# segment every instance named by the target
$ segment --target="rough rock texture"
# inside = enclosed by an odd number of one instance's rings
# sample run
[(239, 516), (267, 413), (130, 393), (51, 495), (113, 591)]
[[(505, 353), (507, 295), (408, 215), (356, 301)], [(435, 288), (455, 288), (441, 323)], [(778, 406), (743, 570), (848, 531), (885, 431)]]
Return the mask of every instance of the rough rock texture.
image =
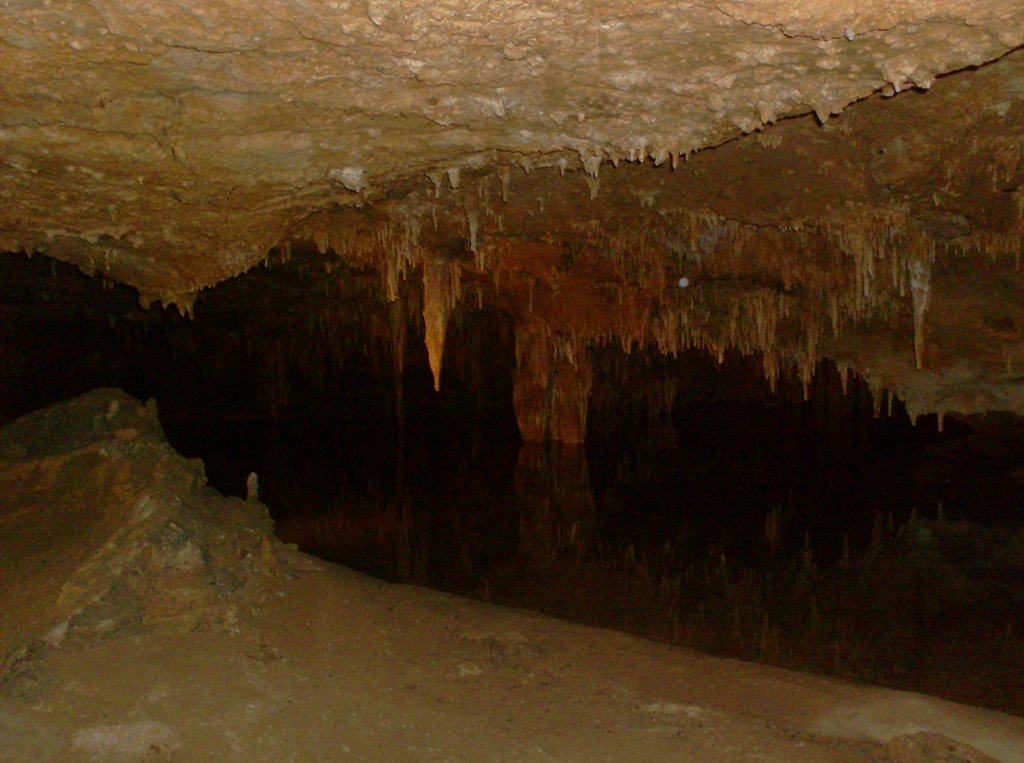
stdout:
[(0, 760), (123, 763), (150, 761), (632, 761), (843, 763), (1021, 763), (1024, 759), (1024, 719), (915, 694), (862, 687), (774, 668), (716, 658), (627, 636), (365, 577), (262, 539), (269, 526), (259, 502), (226, 499), (203, 485), (201, 467), (178, 456), (163, 440), (149, 408), (114, 390), (99, 390), (28, 416), (0, 430), (0, 651), (10, 655), (0, 675)]
[(1024, 358), (1015, 299), (1023, 285), (1016, 267), (1024, 224), (1024, 53), (1024, 7), (1018, 0), (671, 2), (476, 3), (405, 0), (175, 4), (164, 2), (25, 2), (7, 2), (0, 26), (0, 248), (41, 250), (188, 311), (197, 291), (253, 266), (277, 243), (305, 237), (382, 271), (390, 294), (410, 271), (424, 267), (425, 317), (434, 374), (439, 375), (446, 317), (474, 276), (495, 283), (477, 298), (540, 321), (558, 343), (653, 342), (666, 351), (693, 345), (763, 352), (768, 377), (792, 367), (805, 377), (821, 353), (839, 359), (907, 399), (912, 411), (1024, 409), (1016, 367)]
[(206, 485), (202, 462), (182, 460), (166, 443), (153, 404), (143, 405), (119, 390), (102, 389), (24, 417), (0, 430), (0, 574), (0, 681), (18, 673), (20, 663), (39, 649), (172, 620), (195, 624), (224, 617), (230, 598), (262, 565), (272, 526), (265, 507), (257, 503), (223, 498)]

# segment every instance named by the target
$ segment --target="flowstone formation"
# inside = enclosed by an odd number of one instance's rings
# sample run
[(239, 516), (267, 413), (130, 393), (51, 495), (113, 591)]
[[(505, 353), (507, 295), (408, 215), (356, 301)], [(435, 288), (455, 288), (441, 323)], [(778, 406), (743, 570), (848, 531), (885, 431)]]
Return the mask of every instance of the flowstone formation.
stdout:
[(198, 292), (304, 240), (352, 265), (377, 269), (389, 300), (397, 300), (404, 283), (418, 284), (434, 386), (441, 385), (447, 324), (456, 307), (467, 302), (512, 315), (517, 342), (516, 410), (525, 441), (579, 443), (585, 434), (590, 349), (606, 345), (759, 353), (769, 382), (793, 372), (807, 385), (820, 358), (827, 357), (869, 379), (879, 406), (898, 394), (912, 413), (1024, 409), (1020, 255), (1024, 216), (1024, 8), (1018, 0), (878, 1), (626, 2), (535, 4), (405, 0), (180, 4), (97, 1), (12, 4), (0, 23), (0, 198), (0, 248), (45, 252), (105, 278), (137, 286), (144, 304), (157, 299), (188, 314)]

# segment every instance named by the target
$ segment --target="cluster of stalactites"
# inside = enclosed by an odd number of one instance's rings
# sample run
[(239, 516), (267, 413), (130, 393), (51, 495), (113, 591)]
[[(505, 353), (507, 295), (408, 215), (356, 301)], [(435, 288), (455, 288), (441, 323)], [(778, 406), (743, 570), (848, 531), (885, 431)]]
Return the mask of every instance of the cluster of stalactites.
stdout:
[[(762, 355), (765, 375), (773, 389), (784, 368), (795, 368), (806, 394), (819, 359), (822, 337), (840, 338), (847, 323), (864, 324), (881, 321), (897, 327), (907, 301), (912, 315), (912, 360), (917, 369), (925, 368), (926, 318), (931, 299), (933, 265), (938, 256), (956, 256), (983, 251), (993, 257), (1006, 256), (1018, 260), (1022, 243), (1020, 235), (981, 233), (941, 242), (908, 221), (909, 209), (900, 207), (884, 210), (848, 210), (842, 220), (794, 228), (758, 230), (705, 213), (680, 214), (670, 233), (662, 233), (661, 248), (650, 234), (638, 234), (630, 246), (627, 234), (619, 234), (613, 247), (623, 262), (623, 275), (658, 295), (648, 319), (618, 327), (610, 336), (598, 334), (594, 341), (603, 344), (619, 341), (625, 349), (653, 344), (669, 355), (694, 346), (722, 357), (728, 348)], [(773, 252), (772, 237), (779, 240)], [(1024, 231), (1024, 211), (1019, 225)]]
[[(618, 344), (626, 351), (652, 346), (669, 356), (694, 348), (708, 351), (722, 360), (728, 349), (761, 356), (765, 375), (773, 390), (785, 366), (795, 365), (807, 391), (818, 359), (818, 344), (823, 331), (823, 317), (810, 301), (796, 298), (790, 291), (816, 278), (821, 284), (802, 291), (824, 297), (842, 279), (813, 271), (802, 258), (785, 258), (779, 245), (777, 267), (754, 266), (750, 263), (764, 262), (763, 251), (754, 260), (751, 250), (762, 235), (752, 227), (704, 211), (677, 212), (667, 230), (633, 234), (619, 233), (609, 238), (609, 250), (625, 286), (623, 291), (651, 295), (650, 308), (646, 313), (630, 309), (631, 298), (621, 299), (618, 317), (598, 332), (581, 331), (599, 346)], [(799, 332), (789, 331), (786, 344), (781, 339), (780, 323), (786, 321), (801, 328)], [(580, 230), (581, 235), (595, 236), (595, 230)], [(794, 343), (791, 336), (803, 336), (803, 341)]]
[(858, 321), (895, 315), (895, 306), (909, 299), (913, 318), (913, 353), (915, 367), (919, 370), (925, 367), (926, 317), (930, 302), (934, 264), (939, 257), (987, 256), (993, 260), (1011, 259), (1018, 268), (1024, 237), (1024, 211), (1019, 215), (1014, 230), (1006, 233), (979, 230), (957, 238), (939, 240), (914, 223), (909, 209), (901, 206), (886, 210), (850, 209), (842, 220), (822, 225), (839, 255), (852, 259), (855, 281), (852, 302), (833, 308), (833, 332), (838, 336), (844, 314)]
[[(912, 358), (917, 369), (924, 367), (933, 262), (939, 254), (1009, 254), (1019, 259), (1024, 222), (1024, 196), (1018, 193), (1018, 229), (1006, 234), (979, 232), (935, 246), (937, 241), (913, 223), (909, 207), (868, 208), (849, 204), (830, 220), (793, 224), (788, 227), (755, 226), (724, 218), (708, 210), (656, 210), (660, 225), (639, 226), (634, 231), (606, 230), (601, 219), (562, 222), (611, 268), (616, 282), (604, 286), (615, 294), (603, 316), (582, 315), (576, 324), (557, 326), (580, 347), (617, 343), (627, 351), (653, 345), (666, 355), (700, 347), (722, 358), (731, 347), (745, 354), (760, 354), (768, 383), (775, 388), (781, 372), (794, 368), (807, 393), (824, 337), (840, 338), (847, 325), (883, 322), (898, 326), (908, 301), (913, 315)], [(433, 198), (416, 195), (392, 207), (371, 226), (315, 224), (308, 228), (321, 251), (331, 248), (350, 261), (375, 264), (380, 270), (389, 300), (397, 298), (400, 284), (414, 268), (423, 268), (425, 336), (435, 383), (439, 386), (447, 319), (459, 297), (462, 269), (491, 276), (496, 293), (509, 289), (524, 301), (516, 320), (546, 319), (534, 311), (535, 291), (547, 287), (543, 277), (516, 266), (515, 244), (505, 237), (503, 205), (509, 204), (514, 185), (512, 167), (502, 163), (493, 174), (464, 175), (458, 167), (431, 175)], [(444, 226), (460, 225), (471, 259), (441, 262), (423, 249), (420, 231), (429, 224), (437, 231), (440, 217)], [(597, 180), (602, 162), (615, 158), (585, 151), (576, 169), (563, 156), (551, 159), (559, 170), (582, 169), (586, 179)], [(640, 217), (657, 202), (641, 194), (638, 199)], [(485, 290), (476, 285), (477, 307), (484, 307)], [(650, 153), (640, 149), (635, 158), (644, 161)], [(534, 169), (524, 158), (522, 170)]]
[(424, 261), (426, 255), (420, 243), (422, 210), (405, 210), (385, 218), (367, 223), (355, 215), (317, 215), (306, 220), (300, 228), (291, 235), (293, 239), (310, 240), (321, 254), (332, 251), (351, 265), (373, 267), (381, 270), (386, 296), (391, 301), (398, 299), (401, 282)]
[(919, 228), (909, 223), (910, 211), (906, 207), (899, 206), (887, 209), (847, 209), (841, 221), (825, 222), (821, 227), (839, 256), (848, 258), (852, 263), (854, 279), (852, 292), (847, 292), (848, 301), (841, 305), (839, 299), (833, 296), (830, 308), (833, 333), (839, 336), (844, 316), (857, 322), (893, 312), (892, 306), (910, 296), (913, 315), (913, 339), (915, 367), (923, 368), (925, 343), (925, 317), (930, 297), (932, 264), (936, 256), (936, 242)]
[[(457, 263), (430, 254), (420, 243), (422, 210), (408, 205), (368, 224), (356, 215), (342, 216), (320, 215), (308, 219), (294, 236), (311, 239), (321, 254), (331, 250), (349, 263), (375, 267), (381, 272), (384, 292), (389, 302), (395, 304), (399, 301), (402, 283), (416, 267), (422, 270), (423, 315), (426, 345), (435, 388), (439, 390), (448, 320), (461, 295), (461, 272)], [(397, 360), (396, 373), (401, 374), (401, 350), (395, 349)], [(397, 327), (405, 321), (402, 315), (388, 319)], [(393, 337), (392, 344), (397, 344), (403, 337)]]
[[(790, 272), (778, 261), (783, 290), (759, 285), (755, 276), (742, 290), (728, 289), (733, 268), (743, 267), (745, 251), (757, 238), (752, 228), (705, 211), (680, 213), (671, 233), (614, 233), (604, 240), (606, 256), (618, 278), (617, 297), (599, 326), (573, 326), (574, 345), (619, 343), (625, 350), (652, 345), (668, 355), (690, 348), (703, 348), (720, 357), (731, 347), (746, 354), (761, 353), (766, 376), (773, 389), (785, 364), (795, 364), (806, 386), (818, 359), (817, 348), (823, 317), (791, 297), (785, 290), (814, 278), (814, 272)], [(435, 386), (439, 387), (448, 318), (461, 296), (462, 261), (431, 258), (420, 244), (421, 216), (437, 214), (431, 209), (404, 207), (392, 216), (357, 234), (354, 226), (315, 227), (312, 238), (320, 250), (331, 248), (348, 261), (374, 262), (382, 271), (386, 294), (392, 300), (398, 297), (399, 285), (413, 267), (422, 267), (425, 335)], [(500, 293), (504, 276), (506, 288), (521, 289), (526, 300), (525, 316), (534, 316), (535, 276), (516, 271), (514, 249), (507, 239), (493, 237), (485, 243), (477, 240), (479, 217), (488, 218), (482, 194), (467, 191), (463, 199), (468, 219), (474, 270), (492, 272), (495, 289)], [(838, 313), (852, 301), (854, 320), (864, 315), (856, 294), (864, 293), (882, 248), (856, 242), (872, 241), (861, 234), (842, 236), (860, 276), (855, 279), (856, 293), (845, 301), (833, 296), (829, 305), (833, 333), (839, 333)], [(806, 341), (801, 347), (780, 347), (779, 321), (788, 317), (801, 322)], [(915, 315), (923, 318), (928, 283), (918, 273), (916, 294), (921, 296)], [(577, 225), (579, 236), (591, 239), (602, 234), (596, 222)], [(842, 278), (821, 282), (816, 293), (833, 295)], [(704, 289), (683, 287), (703, 281), (707, 281)], [(483, 290), (477, 289), (478, 306), (483, 307)]]

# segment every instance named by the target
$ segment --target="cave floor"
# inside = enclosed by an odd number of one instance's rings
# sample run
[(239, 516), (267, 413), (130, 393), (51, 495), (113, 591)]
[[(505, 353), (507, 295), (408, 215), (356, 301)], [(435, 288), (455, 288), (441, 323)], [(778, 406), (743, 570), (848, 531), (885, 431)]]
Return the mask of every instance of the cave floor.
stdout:
[(315, 559), (273, 539), (264, 505), (225, 497), (207, 486), (201, 462), (182, 459), (164, 440), (154, 409), (112, 390), (100, 390), (21, 419), (0, 431), (0, 761), (179, 761), (701, 761), (777, 761), (1024, 762), (1024, 719), (915, 694), (865, 687), (706, 654), (411, 586), (388, 583)]
[(1024, 760), (1024, 721), (921, 696), (853, 686), (764, 666), (714, 658), (620, 634), (466, 600), (418, 588), (392, 585), (280, 548), (276, 573), (253, 582), (219, 624), (174, 623), (51, 650), (7, 689), (0, 703), (0, 757), (4, 760), (497, 761), (991, 761), (974, 747), (987, 747), (1002, 760)]

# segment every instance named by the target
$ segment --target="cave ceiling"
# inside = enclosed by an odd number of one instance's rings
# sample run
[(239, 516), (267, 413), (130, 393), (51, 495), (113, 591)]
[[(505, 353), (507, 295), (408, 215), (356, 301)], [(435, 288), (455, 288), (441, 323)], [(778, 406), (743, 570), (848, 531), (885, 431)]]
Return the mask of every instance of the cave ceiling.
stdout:
[(484, 2), (421, 0), (206, 2), (5, 0), (0, 25), (0, 249), (42, 252), (138, 290), (142, 299), (190, 310), (197, 293), (303, 242), (379, 272), (385, 293), (394, 298), (408, 278), (422, 285), (427, 344), (436, 373), (453, 305), (468, 299), (512, 314), (522, 347), (538, 341), (573, 363), (593, 343), (761, 352), (769, 380), (789, 371), (807, 380), (819, 358), (828, 357), (903, 397), (912, 412), (1024, 410), (1024, 281), (1019, 270), (1024, 216), (1024, 6), (1020, 0), (775, 0), (675, 2)]

